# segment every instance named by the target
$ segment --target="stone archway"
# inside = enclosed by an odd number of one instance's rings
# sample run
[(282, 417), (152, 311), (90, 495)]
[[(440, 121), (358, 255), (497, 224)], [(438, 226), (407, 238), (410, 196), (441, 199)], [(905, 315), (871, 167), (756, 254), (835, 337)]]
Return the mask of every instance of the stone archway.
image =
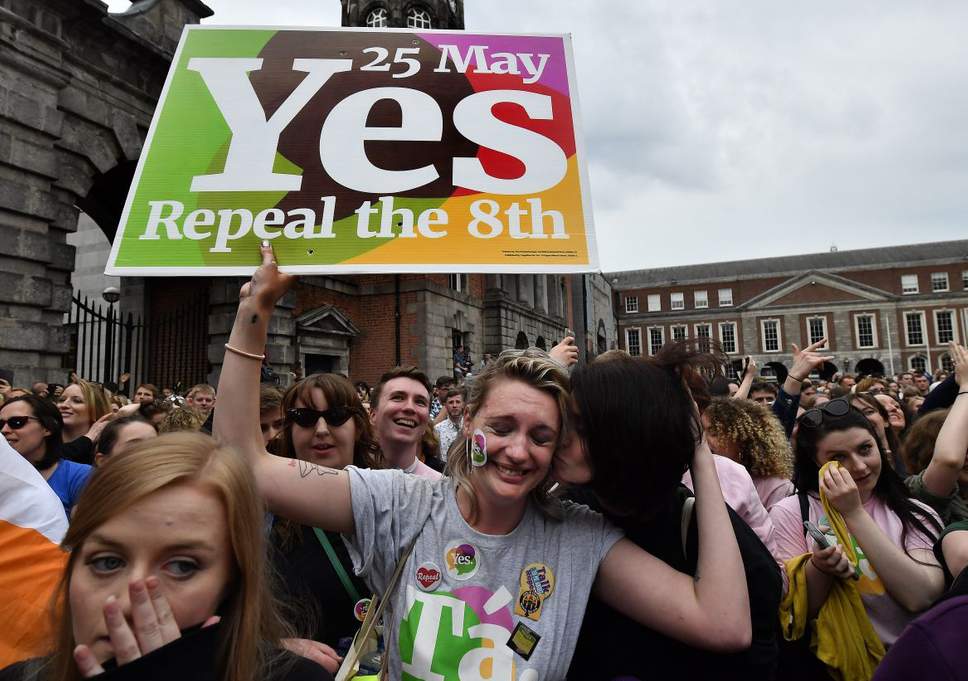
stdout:
[(858, 375), (867, 376), (885, 376), (885, 370), (884, 366), (879, 360), (872, 358), (866, 358), (857, 362), (855, 370)]
[(102, 3), (51, 0), (41, 3), (4, 3), (0, 48), (5, 53), (3, 91), (0, 100), (0, 173), (0, 241), (11, 245), (10, 259), (0, 264), (0, 302), (16, 310), (0, 321), (0, 350), (18, 383), (61, 380), (61, 363), (70, 345), (63, 319), (71, 303), (71, 276), (76, 256), (66, 237), (77, 229), (79, 213), (83, 209), (113, 236), (112, 215), (118, 213), (118, 197), (127, 193), (125, 182), (138, 158), (183, 25), (213, 14), (200, 0), (142, 0), (121, 14), (109, 14)]

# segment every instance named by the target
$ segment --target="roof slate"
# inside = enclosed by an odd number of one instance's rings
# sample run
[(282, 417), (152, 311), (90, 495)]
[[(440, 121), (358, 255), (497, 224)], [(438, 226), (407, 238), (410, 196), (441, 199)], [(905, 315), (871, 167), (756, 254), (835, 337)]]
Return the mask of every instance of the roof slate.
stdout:
[(924, 261), (963, 261), (968, 263), (968, 239), (962, 240), (798, 255), (628, 271), (610, 272), (605, 275), (613, 287), (620, 289), (676, 283), (698, 282), (719, 279), (737, 279), (775, 274), (783, 276), (816, 270), (838, 270), (912, 264)]

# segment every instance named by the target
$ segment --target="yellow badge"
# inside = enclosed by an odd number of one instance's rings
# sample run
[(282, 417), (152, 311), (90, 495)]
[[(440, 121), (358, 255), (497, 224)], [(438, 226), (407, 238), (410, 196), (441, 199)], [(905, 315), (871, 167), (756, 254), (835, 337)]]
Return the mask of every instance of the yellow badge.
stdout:
[(555, 578), (552, 569), (543, 563), (530, 563), (522, 570), (520, 578), (520, 589), (515, 608), (515, 614), (537, 621), (540, 619), (543, 602), (553, 594), (555, 586)]

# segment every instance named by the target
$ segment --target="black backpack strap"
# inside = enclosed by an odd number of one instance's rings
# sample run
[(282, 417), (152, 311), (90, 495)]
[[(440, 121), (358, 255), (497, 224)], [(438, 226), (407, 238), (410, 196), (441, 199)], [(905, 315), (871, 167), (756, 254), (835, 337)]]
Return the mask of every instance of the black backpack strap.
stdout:
[[(802, 521), (805, 522), (809, 521), (809, 506), (806, 492), (800, 491), (797, 494), (799, 501)], [(804, 525), (803, 532), (805, 538), (807, 534), (806, 528)]]

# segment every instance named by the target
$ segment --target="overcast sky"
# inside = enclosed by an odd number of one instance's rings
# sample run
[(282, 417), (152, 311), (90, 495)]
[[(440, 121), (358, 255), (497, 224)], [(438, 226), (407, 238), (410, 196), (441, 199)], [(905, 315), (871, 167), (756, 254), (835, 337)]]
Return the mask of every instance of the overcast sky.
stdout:
[[(601, 263), (609, 271), (825, 251), (968, 238), (968, 39), (968, 3), (961, 1), (912, 2), (896, 0), (788, 3), (763, 0), (733, 2), (678, 0), (466, 0), (466, 28), (477, 31), (573, 34)], [(204, 0), (216, 13), (207, 23), (339, 26), (339, 0)], [(129, 6), (126, 0), (109, 2), (113, 11)]]

